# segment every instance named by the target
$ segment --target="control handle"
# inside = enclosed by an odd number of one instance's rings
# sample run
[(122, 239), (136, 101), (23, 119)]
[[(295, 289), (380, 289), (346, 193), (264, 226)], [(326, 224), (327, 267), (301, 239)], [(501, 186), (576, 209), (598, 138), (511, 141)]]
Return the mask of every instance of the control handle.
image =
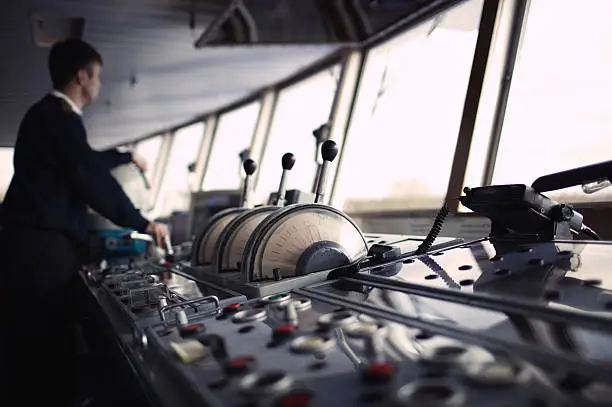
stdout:
[(330, 165), (336, 157), (338, 153), (338, 147), (336, 143), (332, 140), (326, 140), (321, 146), (321, 155), (323, 159), (323, 163), (320, 168), (320, 174), (319, 172), (318, 182), (315, 195), (315, 203), (323, 203), (323, 199), (327, 188), (327, 182), (329, 170)]
[(257, 166), (254, 160), (249, 158), (243, 161), (243, 168), (245, 172), (246, 176), (244, 182), (244, 184), (241, 199), (241, 205), (243, 208), (247, 208), (249, 204), (250, 200), (251, 188), (252, 176), (256, 170)]
[(295, 157), (292, 153), (288, 153), (284, 154), (282, 158), (282, 169), (283, 169), (279, 186), (276, 202), (276, 206), (281, 207), (285, 205), (286, 189), (287, 179), (290, 171), (293, 167), (295, 163)]

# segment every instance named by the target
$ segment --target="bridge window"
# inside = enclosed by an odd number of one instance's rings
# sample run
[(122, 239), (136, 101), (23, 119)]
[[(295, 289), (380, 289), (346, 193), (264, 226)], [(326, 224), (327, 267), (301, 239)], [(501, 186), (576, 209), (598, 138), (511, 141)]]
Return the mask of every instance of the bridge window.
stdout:
[(162, 183), (155, 210), (157, 216), (166, 216), (170, 214), (174, 211), (182, 211), (188, 209), (190, 197), (190, 176), (189, 165), (196, 161), (204, 130), (204, 123), (200, 122), (180, 129), (175, 132), (170, 149), (167, 165), (164, 171)]
[(0, 202), (2, 202), (11, 180), (13, 175), (14, 170), (13, 163), (13, 156), (14, 148), (0, 148)]
[(231, 190), (240, 188), (244, 172), (243, 172), (239, 155), (244, 150), (250, 147), (260, 108), (260, 102), (254, 102), (243, 107), (227, 112), (220, 117), (215, 134), (211, 151), (210, 159), (202, 186), (202, 190)]
[(334, 201), (349, 213), (390, 211), (439, 208), (445, 198), (474, 54), (483, 0), (473, 0), (446, 12), (371, 50), (368, 55), (345, 147), (345, 152)]
[[(567, 0), (539, 0), (531, 2), (522, 45), (514, 72), (493, 178), (493, 184), (516, 183), (530, 184), (538, 177), (545, 174), (612, 159), (611, 143), (612, 127), (612, 58), (610, 51), (612, 44), (612, 26), (609, 22), (609, 17), (612, 13), (612, 2), (608, 0), (592, 0), (583, 3), (585, 7), (576, 7), (576, 2)], [(562, 202), (601, 201), (612, 201), (612, 187), (589, 195), (584, 194), (579, 186), (547, 195)]]
[(282, 90), (279, 94), (266, 146), (259, 170), (257, 185), (256, 189), (258, 198), (265, 200), (270, 194), (278, 189), (282, 170), (281, 159), (285, 153), (290, 152), (294, 154), (296, 159), (295, 165), (289, 176), (287, 188), (311, 191), (316, 175), (318, 165), (315, 161), (316, 140), (311, 132), (329, 120), (330, 112), (338, 82), (339, 66), (335, 66)]

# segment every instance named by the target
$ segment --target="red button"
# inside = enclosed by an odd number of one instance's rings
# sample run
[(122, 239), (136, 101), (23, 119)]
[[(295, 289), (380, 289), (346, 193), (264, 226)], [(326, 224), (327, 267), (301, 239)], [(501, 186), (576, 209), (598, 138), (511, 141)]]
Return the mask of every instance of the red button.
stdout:
[(227, 310), (236, 310), (240, 308), (241, 306), (241, 304), (239, 303), (233, 303), (228, 305), (224, 308)]
[(233, 359), (228, 362), (227, 369), (228, 373), (238, 374), (239, 373), (243, 373), (249, 370), (249, 368), (254, 362), (254, 358), (250, 356), (246, 356), (242, 357), (238, 357)]
[(395, 372), (396, 366), (390, 363), (375, 363), (365, 368), (363, 380), (367, 383), (383, 383), (391, 379), (391, 378)]
[(181, 327), (180, 331), (182, 336), (190, 335), (199, 331), (204, 327), (204, 325), (200, 323), (195, 323), (197, 324), (192, 324)]
[(305, 407), (309, 405), (312, 398), (312, 394), (305, 392), (300, 391), (288, 394), (278, 399), (274, 406), (281, 407)]
[(281, 325), (276, 328), (276, 332), (281, 333), (290, 333), (294, 332), (297, 328), (295, 325), (287, 324), (285, 325)]
[(172, 268), (173, 266), (173, 264), (169, 262), (164, 262), (163, 261), (162, 266), (168, 268)]
[(281, 340), (286, 338), (292, 334), (297, 328), (295, 325), (289, 324), (285, 324), (287, 325), (280, 325), (275, 328), (273, 335), (273, 339), (277, 340)]

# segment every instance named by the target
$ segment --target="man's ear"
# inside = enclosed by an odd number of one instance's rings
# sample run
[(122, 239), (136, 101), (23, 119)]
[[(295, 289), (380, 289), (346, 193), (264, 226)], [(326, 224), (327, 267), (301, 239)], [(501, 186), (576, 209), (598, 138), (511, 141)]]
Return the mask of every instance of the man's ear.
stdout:
[(76, 80), (79, 85), (84, 85), (89, 77), (89, 75), (86, 69), (81, 69), (77, 71)]

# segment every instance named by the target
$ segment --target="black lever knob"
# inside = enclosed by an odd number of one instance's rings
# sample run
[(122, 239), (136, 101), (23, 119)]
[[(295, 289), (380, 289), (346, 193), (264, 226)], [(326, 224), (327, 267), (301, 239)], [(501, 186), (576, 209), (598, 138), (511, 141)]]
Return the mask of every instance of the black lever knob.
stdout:
[(321, 152), (323, 160), (326, 161), (332, 162), (336, 157), (338, 153), (338, 147), (336, 143), (332, 140), (327, 140), (322, 144), (321, 148)]
[(243, 167), (246, 174), (250, 176), (251, 175), (256, 171), (257, 167), (257, 166), (254, 160), (250, 159), (246, 159), (243, 163)]
[(283, 170), (291, 170), (293, 167), (295, 163), (295, 156), (291, 153), (287, 153), (283, 155), (282, 160), (282, 166)]
[(324, 123), (312, 132), (318, 143), (321, 143), (329, 139), (329, 135), (331, 128), (330, 124), (328, 123)]

